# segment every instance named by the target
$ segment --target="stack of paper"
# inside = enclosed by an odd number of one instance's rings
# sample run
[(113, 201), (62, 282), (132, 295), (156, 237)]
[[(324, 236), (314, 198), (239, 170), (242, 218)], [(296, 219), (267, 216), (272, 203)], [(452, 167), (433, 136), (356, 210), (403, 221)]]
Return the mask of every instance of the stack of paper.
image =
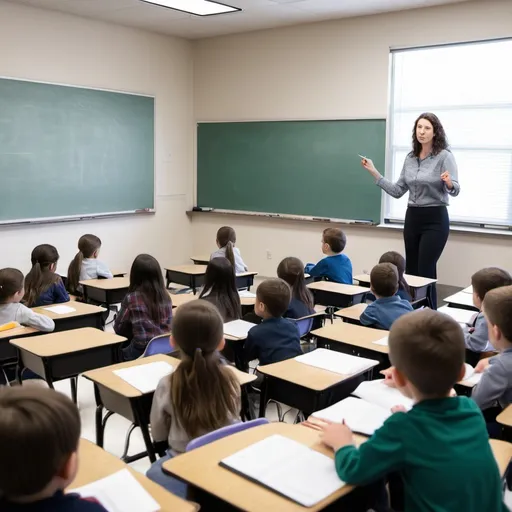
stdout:
[(256, 294), (247, 290), (242, 290), (238, 292), (241, 299), (242, 298), (256, 298)]
[(57, 305), (53, 306), (44, 308), (47, 312), (48, 311), (58, 314), (66, 314), (71, 313), (76, 311), (76, 309), (68, 306), (62, 305)]
[(384, 346), (388, 346), (388, 336), (385, 337), (373, 342), (373, 344)]
[(332, 459), (298, 442), (280, 435), (272, 435), (222, 460), (220, 465), (252, 480), (306, 507), (312, 507), (338, 490), (345, 485), (337, 476), (334, 463)]
[(344, 375), (351, 375), (361, 373), (370, 368), (379, 364), (377, 360), (370, 359), (348, 355), (343, 353), (333, 351), (326, 349), (319, 348), (311, 352), (295, 357), (298, 362), (330, 371), (336, 373)]
[(473, 286), (471, 285), (461, 291), (465, 293), (473, 294)]
[(471, 322), (473, 318), (477, 313), (473, 311), (451, 307), (445, 306), (439, 307), (438, 311), (442, 313), (447, 314), (459, 323), (465, 325)]
[(399, 405), (404, 406), (407, 410), (411, 409), (414, 403), (412, 399), (406, 397), (397, 389), (384, 384), (385, 379), (380, 379), (376, 380), (363, 382), (354, 390), (352, 394), (361, 399), (389, 410), (393, 407)]
[(153, 498), (140, 484), (130, 472), (128, 469), (124, 469), (109, 476), (76, 489), (69, 491), (80, 494), (84, 498), (95, 498), (109, 512), (156, 512), (160, 510), (160, 506)]
[(255, 324), (241, 320), (236, 320), (224, 324), (224, 334), (233, 338), (239, 339), (243, 339), (247, 338), (249, 330), (255, 326)]
[(144, 393), (154, 392), (161, 378), (170, 374), (173, 370), (173, 366), (166, 362), (161, 361), (138, 365), (113, 371), (113, 373), (120, 377), (129, 384)]
[(475, 384), (475, 385), (480, 381), (483, 374), (484, 373), (477, 373), (475, 372), (473, 367), (467, 363), (465, 363), (465, 374), (463, 379), (462, 380), (468, 383)]
[(349, 397), (327, 408), (313, 413), (313, 417), (338, 423), (344, 422), (352, 431), (370, 436), (383, 425), (383, 424), (392, 414), (390, 409), (375, 405), (361, 399), (353, 397)]

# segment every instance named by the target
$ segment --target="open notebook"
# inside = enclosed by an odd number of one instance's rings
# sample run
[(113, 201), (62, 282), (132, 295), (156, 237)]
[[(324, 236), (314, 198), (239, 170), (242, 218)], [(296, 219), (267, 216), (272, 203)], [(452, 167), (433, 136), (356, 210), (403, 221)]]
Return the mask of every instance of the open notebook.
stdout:
[(113, 371), (113, 373), (143, 393), (154, 392), (161, 378), (170, 374), (173, 370), (173, 366), (166, 362), (161, 361), (138, 365)]
[(326, 456), (296, 441), (280, 435), (272, 435), (220, 461), (220, 465), (306, 507), (313, 506), (344, 486), (344, 484), (337, 475), (333, 459)]
[(388, 385), (384, 384), (385, 379), (379, 379), (371, 381), (364, 381), (351, 393), (355, 396), (375, 405), (382, 407), (389, 410), (393, 407), (398, 405), (402, 405), (408, 410), (412, 408), (413, 404), (413, 400), (404, 396), (398, 389), (389, 387)]
[(440, 312), (448, 315), (461, 324), (468, 324), (478, 312), (452, 307), (447, 306), (443, 306), (437, 309)]
[(465, 374), (463, 379), (462, 380), (468, 383), (475, 385), (479, 383), (483, 374), (484, 373), (476, 373), (474, 368), (470, 365), (467, 363), (465, 363)]
[(305, 364), (327, 370), (336, 373), (344, 375), (351, 375), (363, 372), (380, 363), (376, 360), (358, 357), (322, 348), (319, 348), (308, 353), (295, 357), (296, 361)]
[(248, 333), (250, 329), (257, 325), (243, 320), (235, 320), (224, 324), (224, 334), (233, 338), (239, 339), (243, 339), (247, 338)]

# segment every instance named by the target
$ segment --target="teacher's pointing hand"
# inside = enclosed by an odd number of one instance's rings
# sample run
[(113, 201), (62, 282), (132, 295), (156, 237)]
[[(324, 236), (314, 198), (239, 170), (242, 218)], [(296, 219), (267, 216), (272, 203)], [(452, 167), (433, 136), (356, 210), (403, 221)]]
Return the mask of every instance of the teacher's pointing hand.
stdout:
[(361, 164), (372, 176), (376, 178), (380, 177), (380, 173), (378, 171), (375, 167), (372, 160), (367, 158), (364, 158), (361, 160)]

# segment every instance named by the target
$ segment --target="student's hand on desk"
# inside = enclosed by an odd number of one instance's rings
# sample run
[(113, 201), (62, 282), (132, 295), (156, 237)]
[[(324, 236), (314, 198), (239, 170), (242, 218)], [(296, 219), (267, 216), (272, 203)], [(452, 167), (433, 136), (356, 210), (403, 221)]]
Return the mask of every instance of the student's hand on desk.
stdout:
[(391, 412), (394, 414), (395, 413), (402, 412), (407, 413), (407, 409), (402, 405), (396, 405), (398, 406), (394, 406), (391, 408)]
[(389, 368), (381, 371), (380, 373), (385, 376), (384, 383), (384, 384), (390, 387), (394, 388), (396, 387), (392, 374), (392, 367)]
[(445, 171), (445, 172), (441, 174), (441, 179), (446, 185), (449, 190), (453, 189), (453, 183), (451, 179), (450, 174), (448, 171)]
[(485, 358), (487, 359), (483, 359), (478, 362), (475, 368), (475, 372), (478, 373), (483, 373), (488, 367), (490, 365), (489, 358)]
[(343, 447), (354, 444), (352, 431), (350, 429), (345, 423), (334, 423), (329, 421), (323, 420), (326, 424), (323, 426), (321, 434), (321, 439), (324, 444), (331, 448), (336, 452)]

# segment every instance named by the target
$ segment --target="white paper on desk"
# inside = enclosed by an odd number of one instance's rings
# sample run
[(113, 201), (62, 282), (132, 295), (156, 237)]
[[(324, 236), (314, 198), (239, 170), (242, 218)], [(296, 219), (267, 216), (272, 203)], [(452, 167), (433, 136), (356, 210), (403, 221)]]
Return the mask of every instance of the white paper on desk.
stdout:
[(315, 451), (301, 443), (280, 435), (272, 435), (222, 460), (220, 464), (281, 494), (306, 507), (311, 507), (326, 498), (345, 485), (337, 475), (332, 458)]
[(469, 323), (478, 312), (468, 310), (451, 307), (443, 306), (437, 309), (440, 312), (448, 315), (459, 323), (465, 325)]
[(465, 293), (473, 294), (473, 286), (471, 285), (461, 291)]
[(255, 326), (253, 323), (242, 320), (236, 320), (224, 324), (224, 334), (233, 337), (233, 338), (244, 339), (247, 337), (249, 330)]
[(406, 397), (397, 389), (384, 384), (385, 379), (378, 379), (371, 381), (363, 381), (352, 393), (353, 395), (375, 405), (382, 407), (389, 410), (393, 407), (399, 405), (403, 405), (408, 411), (412, 408), (414, 401)]
[(384, 346), (388, 346), (388, 336), (386, 336), (376, 341), (372, 342), (374, 344)]
[(62, 305), (54, 305), (56, 306), (47, 307), (43, 308), (47, 311), (49, 311), (58, 314), (66, 314), (77, 311), (75, 310), (77, 309), (68, 306)]
[(471, 383), (476, 385), (480, 381), (483, 374), (482, 372), (479, 373), (475, 372), (475, 370), (472, 366), (467, 363), (465, 363), (465, 372), (464, 377), (462, 380), (466, 382)]
[(161, 378), (173, 372), (173, 366), (166, 362), (160, 361), (151, 363), (134, 366), (113, 371), (114, 375), (115, 374), (132, 386), (136, 388), (143, 393), (154, 392)]
[(379, 362), (375, 360), (354, 356), (326, 349), (319, 348), (308, 353), (295, 357), (298, 362), (330, 371), (338, 374), (349, 375), (360, 373), (370, 368), (379, 364)]
[(327, 408), (313, 413), (313, 417), (330, 421), (340, 423), (344, 420), (348, 427), (355, 432), (370, 436), (383, 425), (383, 424), (392, 414), (390, 409), (375, 405), (361, 399), (353, 397), (349, 397)]
[(457, 292), (457, 293), (443, 299), (445, 303), (452, 304), (460, 304), (466, 306), (474, 307), (472, 294), (461, 292)]
[(238, 292), (240, 298), (256, 298), (256, 294), (247, 290), (242, 290)]
[(78, 488), (71, 490), (85, 498), (91, 497), (97, 499), (108, 512), (156, 512), (160, 510), (160, 506), (153, 498), (140, 484), (128, 469), (123, 469), (109, 476)]

